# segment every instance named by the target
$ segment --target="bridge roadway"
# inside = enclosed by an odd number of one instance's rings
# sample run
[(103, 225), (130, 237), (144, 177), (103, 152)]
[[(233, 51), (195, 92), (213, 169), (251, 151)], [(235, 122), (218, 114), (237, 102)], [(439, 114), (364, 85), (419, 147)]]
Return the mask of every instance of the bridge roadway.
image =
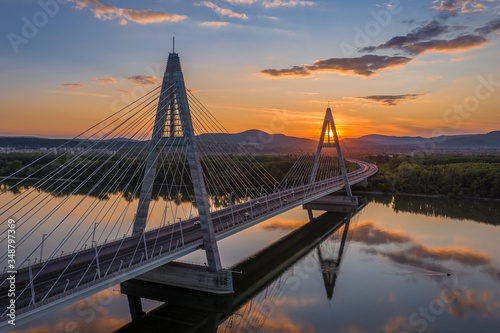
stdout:
[[(192, 218), (181, 222), (148, 231), (144, 235), (138, 235), (98, 245), (98, 259), (101, 277), (98, 277), (95, 247), (31, 266), (34, 279), (35, 304), (30, 304), (32, 298), (29, 283), (29, 272), (27, 267), (18, 270), (16, 276), (16, 296), (23, 292), (16, 302), (16, 316), (18, 321), (27, 321), (42, 315), (43, 312), (64, 306), (139, 275), (203, 247), (201, 226), (193, 224), (198, 218)], [(217, 240), (222, 239), (290, 209), (339, 190), (344, 187), (342, 177), (338, 176), (310, 185), (306, 185), (275, 193), (216, 211), (211, 214)], [(350, 160), (361, 165), (358, 169), (348, 174), (350, 183), (354, 185), (375, 174), (378, 169), (375, 165), (357, 160)], [(8, 283), (4, 282), (10, 274), (3, 274), (0, 279), (3, 283), (0, 287), (0, 306), (3, 314), (8, 304)], [(0, 328), (6, 324), (7, 318), (2, 314)], [(143, 245), (146, 238), (146, 247)]]

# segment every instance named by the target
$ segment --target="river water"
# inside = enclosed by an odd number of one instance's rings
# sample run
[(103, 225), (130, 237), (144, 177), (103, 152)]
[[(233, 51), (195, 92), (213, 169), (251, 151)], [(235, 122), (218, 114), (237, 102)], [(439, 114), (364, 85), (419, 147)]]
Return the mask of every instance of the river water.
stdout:
[[(118, 285), (21, 326), (16, 326), (14, 332), (181, 332), (189, 330), (193, 332), (388, 332), (500, 332), (500, 208), (497, 202), (411, 197), (368, 196), (366, 206), (351, 218), (345, 214), (314, 212), (316, 220), (309, 224), (308, 213), (301, 208), (294, 209), (218, 242), (223, 265), (241, 271), (233, 273), (236, 293), (230, 298), (216, 298), (171, 288), (163, 290), (156, 285), (148, 289), (164, 300), (142, 300), (142, 307), (147, 314), (143, 319), (132, 323), (127, 296), (121, 293)], [(204, 264), (204, 253), (199, 251), (180, 260)]]

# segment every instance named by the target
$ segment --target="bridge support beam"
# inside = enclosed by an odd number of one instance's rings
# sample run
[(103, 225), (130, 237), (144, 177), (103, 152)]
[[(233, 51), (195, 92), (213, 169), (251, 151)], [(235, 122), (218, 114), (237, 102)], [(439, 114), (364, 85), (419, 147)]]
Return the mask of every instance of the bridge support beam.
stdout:
[(201, 291), (208, 293), (219, 294), (229, 294), (233, 293), (232, 274), (230, 270), (222, 269), (216, 272), (212, 272), (205, 266), (176, 262), (171, 262), (139, 276), (135, 278), (138, 280), (179, 287)]
[(233, 294), (216, 294), (201, 292), (196, 290), (188, 289), (167, 285), (163, 283), (155, 283), (147, 281), (135, 279), (131, 279), (120, 284), (120, 290), (122, 294), (132, 297), (151, 300), (172, 305), (176, 307), (181, 307), (190, 308), (205, 312), (209, 312), (222, 313), (231, 311), (233, 300)]
[(365, 187), (369, 186), (368, 185), (368, 178), (364, 178), (362, 181), (357, 183), (356, 185), (366, 188)]
[(314, 219), (312, 211), (315, 210), (331, 212), (352, 213), (356, 212), (358, 209), (358, 197), (354, 196), (345, 196), (330, 195), (320, 198), (303, 205), (303, 209), (307, 209), (310, 221)]
[(314, 217), (312, 209), (308, 209), (305, 206), (304, 204), (303, 208), (306, 209), (307, 209), (308, 215), (310, 223), (311, 222), (314, 220)]
[(136, 320), (142, 317), (145, 313), (143, 310), (142, 305), (141, 299), (140, 297), (127, 295), (128, 302), (130, 311), (131, 317), (132, 320)]

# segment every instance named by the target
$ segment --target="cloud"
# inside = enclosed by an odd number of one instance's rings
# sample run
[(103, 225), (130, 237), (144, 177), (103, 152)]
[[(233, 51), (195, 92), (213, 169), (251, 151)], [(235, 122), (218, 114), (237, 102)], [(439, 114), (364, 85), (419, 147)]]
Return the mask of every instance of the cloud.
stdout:
[(313, 65), (305, 67), (311, 71), (327, 71), (349, 73), (368, 77), (374, 75), (378, 71), (388, 68), (402, 66), (414, 59), (411, 58), (395, 56), (393, 57), (389, 56), (365, 55), (366, 56), (351, 58), (332, 58), (324, 60), (316, 60)]
[(335, 72), (369, 77), (384, 69), (402, 66), (413, 60), (412, 58), (395, 56), (364, 55), (366, 56), (351, 58), (333, 58), (320, 60), (316, 60), (313, 65), (295, 66), (289, 69), (269, 69), (261, 70), (262, 73), (277, 77), (280, 76), (307, 76), (316, 71)]
[(277, 220), (272, 220), (264, 224), (261, 228), (262, 228), (266, 230), (295, 230), (301, 227), (305, 224), (308, 223), (301, 220), (284, 220), (281, 219)]
[[(448, 262), (454, 261), (469, 267), (482, 268), (483, 272), (494, 279), (500, 275), (499, 271), (492, 266), (492, 256), (487, 253), (460, 247), (432, 247), (420, 244), (406, 233), (397, 231), (383, 229), (372, 221), (366, 221), (357, 225), (352, 231), (352, 241), (361, 242), (369, 247), (363, 251), (366, 253), (386, 258), (396, 263), (407, 266), (438, 273), (436, 276), (446, 273), (450, 271), (444, 264)], [(383, 251), (376, 248), (379, 245), (392, 245), (393, 247), (399, 245), (400, 249), (387, 250)]]
[(262, 5), (266, 8), (286, 7), (305, 6), (311, 6), (315, 4), (315, 2), (309, 1), (286, 0), (269, 0), (267, 1), (261, 1)]
[(361, 242), (367, 245), (395, 244), (402, 244), (407, 243), (412, 241), (412, 238), (406, 234), (402, 232), (390, 231), (386, 229), (379, 228), (376, 224), (370, 221), (369, 221), (358, 224), (355, 228), (355, 231), (353, 232), (352, 241)]
[(390, 260), (395, 263), (406, 266), (440, 274), (444, 274), (450, 271), (449, 269), (440, 263), (427, 261), (420, 258), (411, 256), (404, 252), (389, 252), (379, 251), (375, 249), (368, 249), (364, 252), (374, 255), (377, 255), (381, 257), (386, 258)]
[(293, 66), (292, 68), (288, 69), (267, 69), (261, 70), (261, 73), (267, 74), (271, 76), (277, 77), (282, 76), (308, 76), (311, 74), (302, 66)]
[(312, 1), (290, 0), (226, 0), (226, 2), (237, 5), (242, 4), (250, 5), (258, 3), (266, 8), (286, 7), (307, 6), (311, 6), (316, 4)]
[(380, 103), (385, 106), (395, 106), (403, 102), (411, 100), (414, 100), (421, 96), (425, 95), (423, 94), (406, 94), (402, 95), (376, 95), (360, 97), (356, 97), (358, 98)]
[(436, 20), (434, 20), (422, 26), (414, 29), (411, 32), (404, 36), (397, 36), (392, 38), (387, 42), (376, 46), (372, 46), (366, 47), (359, 51), (366, 52), (372, 52), (378, 49), (402, 48), (409, 44), (427, 40), (431, 38), (436, 37), (449, 31), (449, 27)]
[(500, 19), (495, 19), (489, 22), (484, 26), (475, 30), (478, 33), (482, 35), (487, 35), (498, 30), (500, 30)]
[(406, 47), (402, 48), (410, 54), (414, 55), (418, 55), (423, 53), (432, 51), (435, 52), (445, 52), (464, 51), (475, 48), (479, 48), (488, 43), (488, 41), (485, 37), (477, 35), (465, 35), (454, 38), (450, 40), (433, 40), (425, 42), (417, 43), (405, 46)]
[(217, 28), (229, 25), (229, 23), (228, 22), (214, 21), (206, 21), (208, 22), (203, 22), (199, 24), (200, 26), (205, 27), (210, 27)]
[(156, 79), (154, 76), (148, 76), (137, 75), (130, 77), (125, 77), (129, 80), (137, 84), (146, 85), (155, 85), (157, 84)]
[(245, 20), (249, 19), (247, 18), (249, 17), (245, 14), (236, 13), (230, 9), (220, 7), (212, 2), (208, 1), (203, 1), (197, 4), (199, 6), (204, 6), (209, 8), (213, 10), (214, 12), (224, 16), (227, 16), (231, 18), (237, 18)]
[(99, 84), (113, 84), (117, 82), (118, 81), (114, 78), (110, 77), (107, 77), (103, 78), (99, 78), (91, 79), (94, 81)]
[(473, 57), (469, 56), (463, 56), (465, 57), (454, 58), (450, 59), (450, 61), (455, 62), (459, 62), (471, 59)]
[(262, 16), (258, 16), (258, 18), (266, 19), (271, 20), (278, 20), (279, 18), (275, 16), (270, 16), (264, 15)]
[(66, 91), (52, 90), (48, 90), (48, 92), (53, 93), (60, 94), (75, 95), (88, 96), (97, 97), (101, 97), (108, 98), (113, 96), (103, 94), (93, 93), (82, 91)]
[(432, 3), (439, 3), (439, 5), (434, 6), (430, 8), (437, 10), (446, 11), (457, 13), (474, 13), (487, 11), (488, 7), (481, 2), (494, 2), (497, 0), (487, 0), (483, 1), (475, 0), (446, 0), (442, 1), (436, 0)]
[(443, 76), (436, 75), (432, 75), (432, 76), (427, 77), (427, 80), (431, 81), (435, 81), (439, 80), (443, 78)]
[(478, 266), (490, 261), (490, 257), (480, 253), (466, 249), (452, 248), (435, 249), (420, 245), (415, 245), (408, 250), (398, 251), (400, 252), (379, 251), (375, 249), (368, 249), (364, 252), (374, 255), (377, 255), (388, 259), (399, 264), (429, 271), (444, 274), (451, 270), (444, 265), (445, 262), (451, 261), (455, 261), (467, 266), (472, 267)]
[(233, 4), (252, 4), (258, 2), (255, 0), (226, 0), (226, 2)]
[(396, 317), (389, 318), (384, 326), (384, 333), (391, 333), (405, 331), (407, 330), (411, 332), (412, 328), (408, 323), (408, 319), (402, 316), (398, 316)]
[(468, 290), (452, 291), (445, 292), (443, 298), (453, 300), (449, 305), (448, 313), (456, 317), (464, 318), (474, 313), (480, 314), (481, 318), (499, 318), (500, 303), (496, 299), (493, 292), (490, 291), (467, 289)]
[(447, 52), (464, 51), (469, 49), (481, 47), (488, 42), (484, 35), (498, 28), (499, 22), (492, 21), (487, 25), (475, 31), (482, 32), (478, 35), (470, 34), (461, 35), (447, 39), (436, 39), (441, 35), (449, 33), (451, 29), (456, 30), (464, 27), (448, 26), (443, 24), (443, 19), (439, 20), (435, 20), (414, 29), (408, 34), (401, 36), (396, 36), (384, 43), (374, 46), (370, 46), (360, 49), (361, 52), (373, 52), (377, 50), (388, 49), (396, 49), (401, 50), (411, 55), (417, 55), (429, 52)]
[(155, 23), (167, 21), (170, 22), (175, 22), (183, 20), (187, 17), (186, 16), (173, 14), (162, 12), (147, 10), (143, 10), (123, 9), (123, 16), (128, 19), (137, 23), (142, 24)]
[(63, 83), (65, 84), (61, 84), (61, 86), (65, 87), (78, 89), (86, 87), (88, 87), (89, 86), (81, 83)]
[(187, 18), (187, 16), (168, 13), (150, 10), (141, 10), (121, 8), (109, 5), (99, 0), (68, 0), (71, 2), (75, 3), (75, 9), (82, 10), (86, 8), (92, 11), (95, 17), (101, 20), (106, 20), (119, 19), (121, 25), (127, 24), (129, 20), (141, 24), (164, 22), (175, 22), (183, 20)]
[(453, 260), (465, 265), (473, 267), (489, 264), (492, 258), (488, 254), (462, 248), (447, 247), (441, 248), (433, 248), (421, 245), (415, 245), (405, 253), (411, 256), (436, 261)]

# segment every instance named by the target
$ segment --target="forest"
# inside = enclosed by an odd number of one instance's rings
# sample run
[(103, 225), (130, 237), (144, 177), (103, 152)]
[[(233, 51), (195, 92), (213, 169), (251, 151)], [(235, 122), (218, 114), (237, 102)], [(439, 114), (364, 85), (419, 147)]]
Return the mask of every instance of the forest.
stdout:
[(378, 164), (379, 173), (371, 178), (367, 190), (395, 193), (405, 193), (435, 195), (442, 195), (450, 197), (495, 198), (500, 198), (500, 156), (492, 155), (478, 155), (474, 156), (462, 155), (443, 155), (405, 156), (375, 155), (368, 158)]
[[(451, 197), (500, 198), (500, 156), (490, 155), (469, 156), (465, 155), (426, 155), (417, 157), (392, 155), (373, 155), (364, 159), (376, 162), (380, 171), (369, 180), (368, 187), (363, 190), (393, 193), (403, 193), (446, 196)], [(88, 178), (92, 182), (96, 182), (121, 170), (121, 183), (129, 182), (134, 185), (142, 178), (142, 168), (139, 167), (140, 162), (126, 159), (119, 160), (119, 156), (104, 156), (94, 160), (87, 156), (74, 157), (70, 155), (62, 155), (55, 158), (54, 155), (26, 154), (1, 154), (0, 159), (0, 177), (8, 176), (17, 171), (16, 177), (30, 177), (34, 179), (44, 178), (50, 175), (52, 180), (70, 178), (75, 182), (83, 181)], [(251, 169), (263, 168), (279, 183), (299, 158), (295, 155), (256, 155), (253, 159), (253, 165), (248, 165), (248, 161), (239, 155), (230, 156), (233, 165), (238, 165), (251, 180)], [(183, 182), (189, 182), (189, 175), (162, 168), (159, 163), (158, 179), (174, 179), (178, 182), (183, 178)], [(214, 169), (206, 173), (210, 177), (215, 177), (225, 174), (224, 170)], [(205, 157), (202, 164), (205, 168), (211, 166), (210, 157)], [(70, 161), (69, 165), (62, 172), (56, 173), (57, 168)], [(226, 177), (224, 186), (232, 187), (232, 180)], [(347, 166), (350, 172), (358, 166), (348, 162)], [(256, 188), (265, 185), (273, 188), (274, 182), (267, 184), (254, 184)], [(303, 174), (305, 183), (308, 175)], [(75, 173), (75, 169), (82, 169)]]

